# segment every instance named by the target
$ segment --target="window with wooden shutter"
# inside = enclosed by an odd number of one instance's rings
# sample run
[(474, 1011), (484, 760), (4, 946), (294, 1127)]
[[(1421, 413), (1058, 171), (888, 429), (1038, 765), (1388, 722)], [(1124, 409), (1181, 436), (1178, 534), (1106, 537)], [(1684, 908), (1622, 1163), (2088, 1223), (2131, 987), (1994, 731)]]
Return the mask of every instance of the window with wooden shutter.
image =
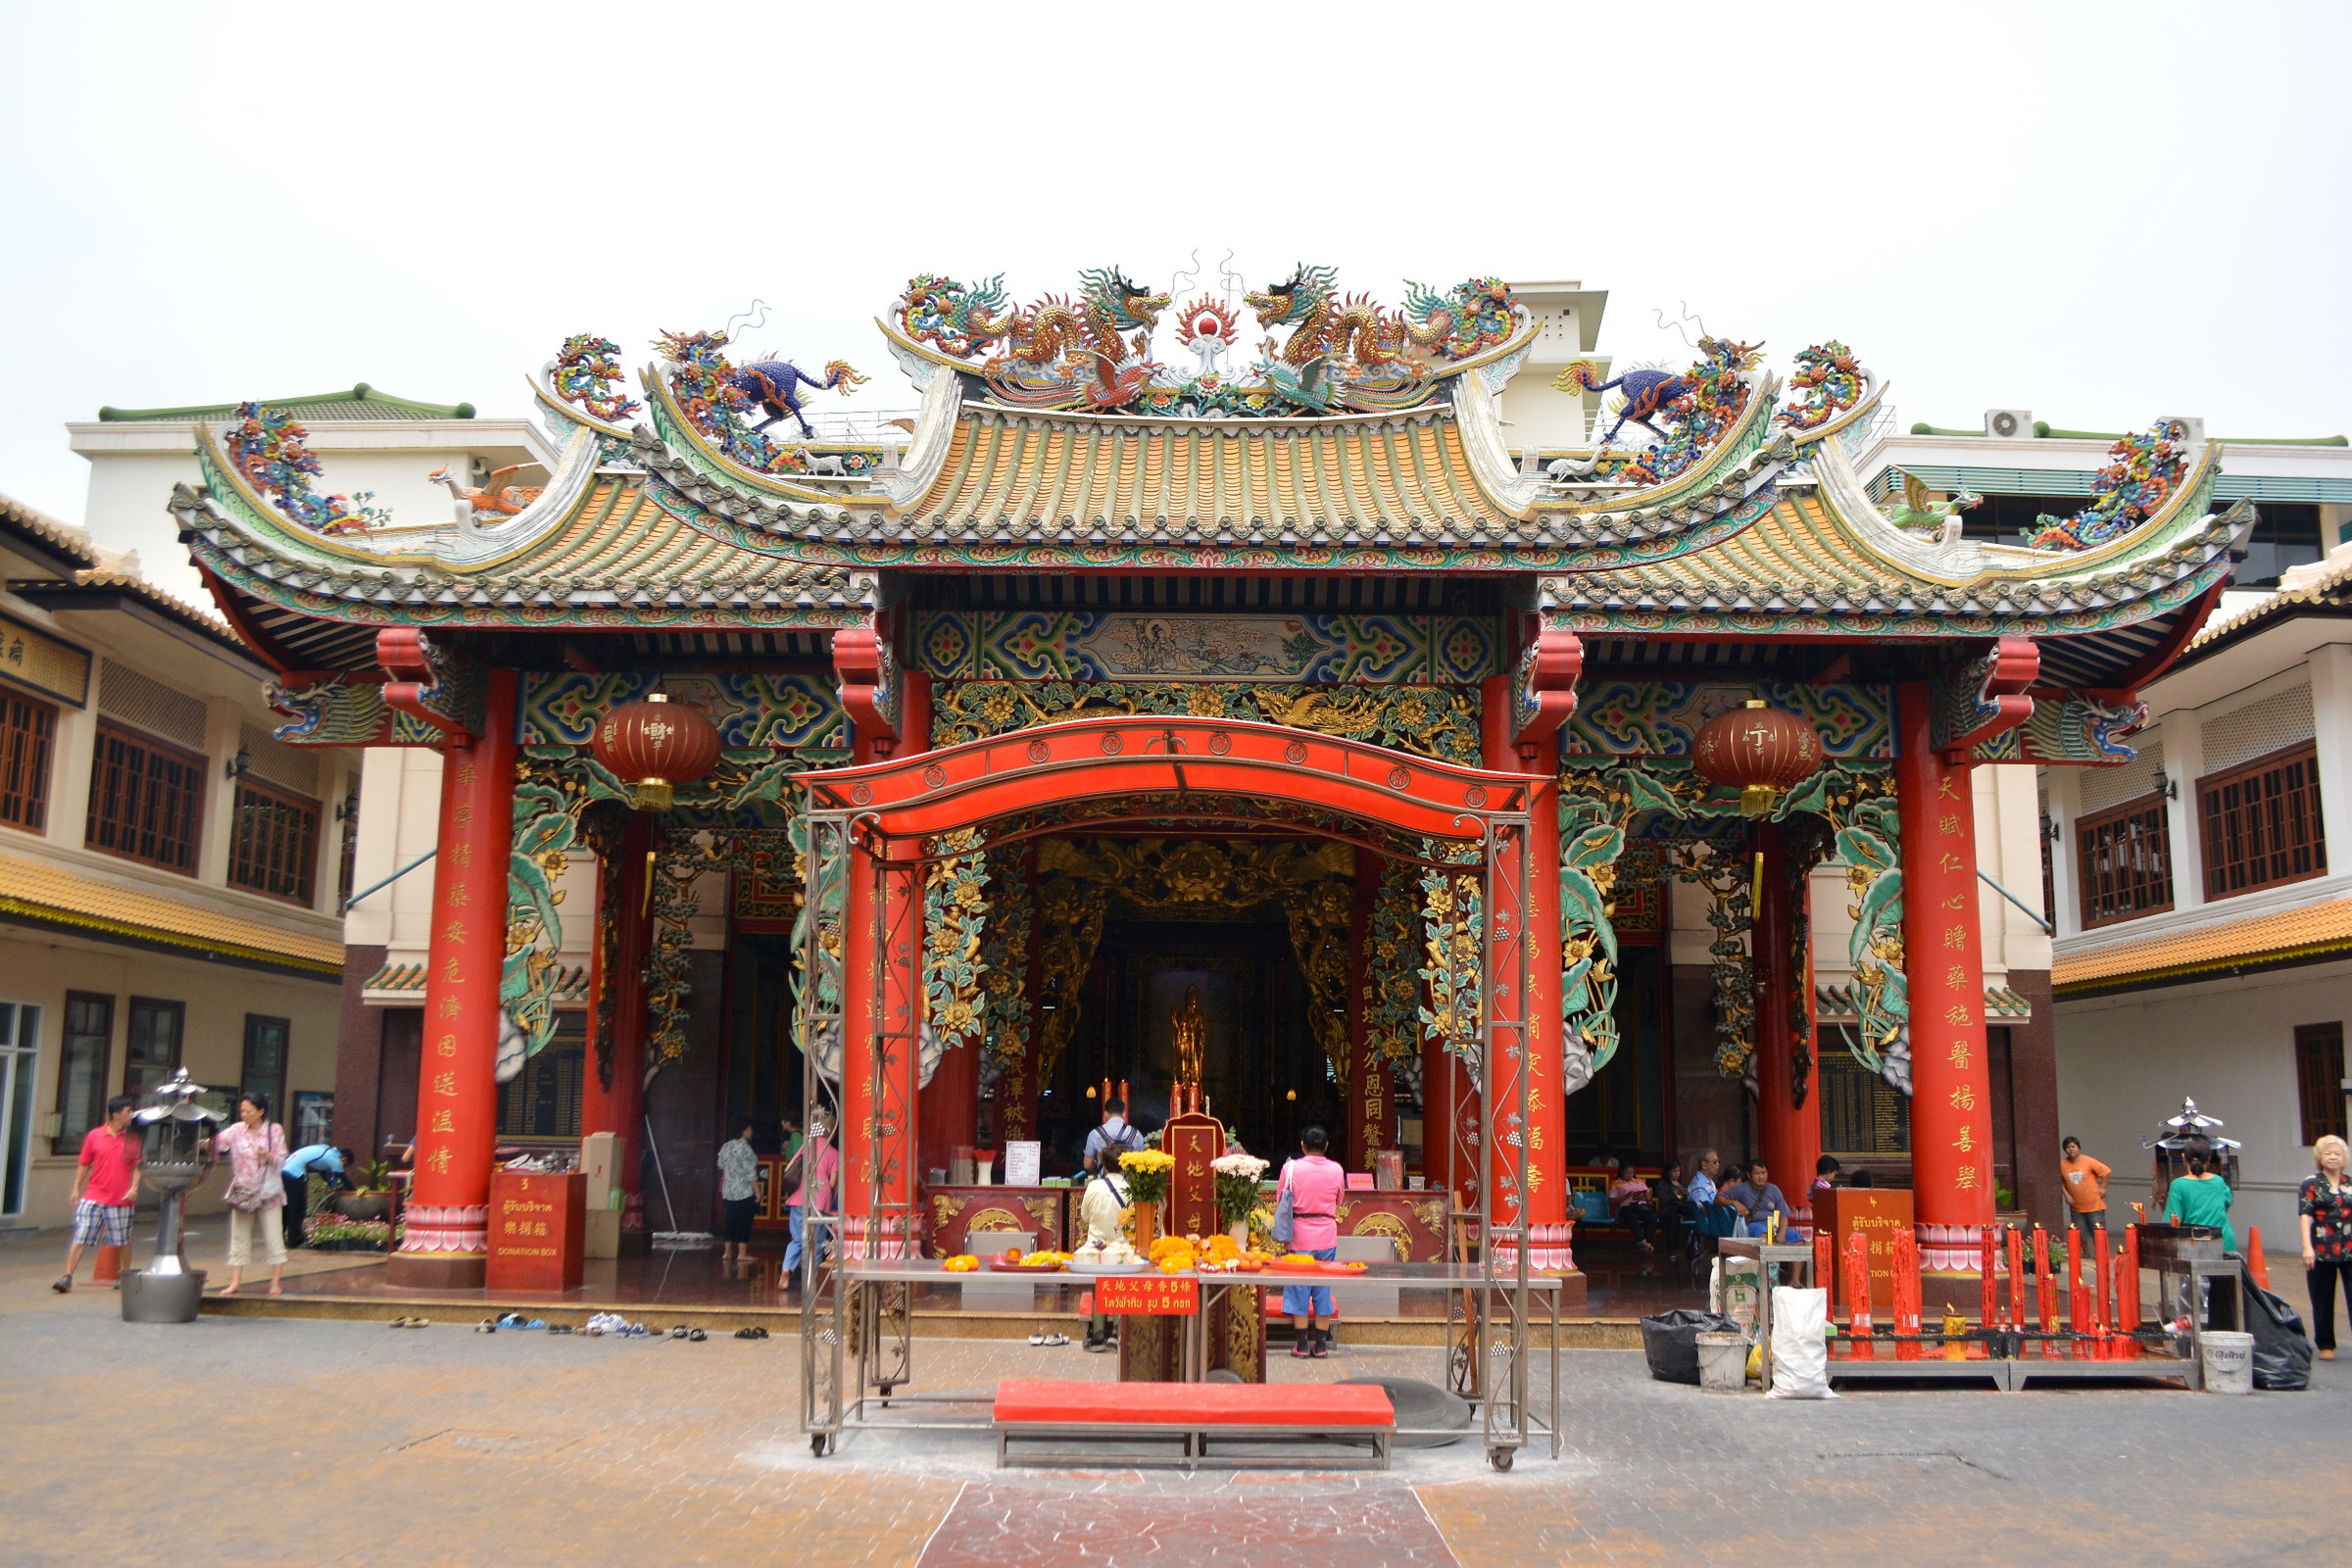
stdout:
[(2340, 1021), (2301, 1026), (2294, 1031), (2303, 1145), (2308, 1147), (2324, 1136), (2347, 1137), (2346, 1098), (2342, 1086), (2345, 1074), (2343, 1025)]
[(86, 841), (87, 847), (184, 874), (194, 875), (204, 789), (204, 760), (127, 730), (102, 724), (98, 731), (93, 763)]
[(319, 808), (316, 803), (240, 778), (236, 789), (227, 878), (230, 885), (307, 906), (314, 898)]
[(2172, 908), (2174, 897), (2168, 854), (2168, 824), (2166, 803), (2162, 796), (2151, 794), (2079, 821), (2076, 828), (2082, 926), (2087, 929)]
[(49, 783), (58, 713), (54, 707), (11, 692), (0, 692), (0, 823), (37, 833), (46, 831)]
[(2324, 875), (2327, 868), (2315, 745), (2306, 742), (2260, 758), (2237, 768), (2197, 781), (2206, 897), (2212, 900)]

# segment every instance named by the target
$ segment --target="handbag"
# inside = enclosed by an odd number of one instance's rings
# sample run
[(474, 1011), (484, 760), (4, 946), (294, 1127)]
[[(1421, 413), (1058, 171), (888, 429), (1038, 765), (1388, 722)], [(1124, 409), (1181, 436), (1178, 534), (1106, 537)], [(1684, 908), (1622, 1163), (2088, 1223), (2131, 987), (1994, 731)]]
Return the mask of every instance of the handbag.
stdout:
[(1287, 1166), (1285, 1176), (1279, 1187), (1276, 1208), (1268, 1231), (1275, 1244), (1286, 1249), (1291, 1247), (1295, 1232), (1295, 1210), (1293, 1190), (1287, 1179)]

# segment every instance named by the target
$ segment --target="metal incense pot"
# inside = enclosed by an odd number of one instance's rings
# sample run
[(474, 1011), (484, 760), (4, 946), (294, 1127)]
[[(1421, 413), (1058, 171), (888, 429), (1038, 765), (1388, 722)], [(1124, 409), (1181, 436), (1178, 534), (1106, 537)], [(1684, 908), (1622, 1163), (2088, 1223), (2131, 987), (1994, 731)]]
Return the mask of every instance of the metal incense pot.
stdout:
[(186, 1193), (211, 1169), (213, 1141), (224, 1117), (197, 1102), (205, 1088), (190, 1081), (184, 1068), (155, 1091), (152, 1103), (133, 1114), (141, 1136), (140, 1184), (162, 1193), (156, 1250), (145, 1268), (124, 1271), (121, 1284), (122, 1317), (126, 1322), (182, 1323), (195, 1321), (206, 1275), (188, 1268), (184, 1252), (184, 1202)]

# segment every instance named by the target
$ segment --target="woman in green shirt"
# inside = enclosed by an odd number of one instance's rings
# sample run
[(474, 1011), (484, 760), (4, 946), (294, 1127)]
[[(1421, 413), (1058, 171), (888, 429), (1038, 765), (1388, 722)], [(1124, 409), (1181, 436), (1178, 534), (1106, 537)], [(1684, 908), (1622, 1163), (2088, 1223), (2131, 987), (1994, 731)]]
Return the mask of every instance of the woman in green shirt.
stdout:
[(2237, 1242), (2229, 1212), (2234, 1197), (2225, 1180), (2208, 1169), (2212, 1157), (2210, 1148), (2191, 1147), (2185, 1153), (2189, 1174), (2171, 1183), (2166, 1205), (2167, 1218), (2177, 1224), (2218, 1227), (2222, 1232), (2226, 1253), (2237, 1251)]

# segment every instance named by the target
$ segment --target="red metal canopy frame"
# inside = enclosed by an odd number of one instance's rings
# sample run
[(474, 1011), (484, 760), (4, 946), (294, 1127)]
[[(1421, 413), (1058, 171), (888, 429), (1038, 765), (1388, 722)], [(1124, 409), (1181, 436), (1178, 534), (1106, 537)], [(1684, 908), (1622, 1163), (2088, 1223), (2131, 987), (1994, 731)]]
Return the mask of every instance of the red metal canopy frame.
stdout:
[[(808, 775), (808, 892), (801, 1017), (807, 1106), (834, 1105), (843, 1151), (842, 1217), (812, 1215), (818, 1233), (841, 1226), (845, 1256), (889, 1256), (907, 1250), (915, 1229), (914, 1154), (923, 988), (919, 924), (923, 869), (947, 856), (936, 837), (977, 828), (984, 849), (1038, 836), (1170, 827), (1346, 840), (1405, 862), (1480, 878), (1484, 923), (1478, 983), (1477, 1117), (1456, 1117), (1456, 1170), (1477, 1170), (1475, 1209), (1454, 1208), (1455, 1221), (1476, 1224), (1480, 1254), (1500, 1289), (1466, 1292), (1448, 1310), (1457, 1390), (1481, 1398), (1491, 1446), (1524, 1444), (1529, 1312), (1528, 1143), (1533, 1098), (1528, 1016), (1531, 819), (1547, 780), (1470, 768), (1371, 745), (1270, 724), (1223, 719), (1112, 714), (1045, 725), (896, 760)], [(888, 1392), (910, 1363), (908, 1295), (900, 1287), (870, 1304), (863, 1378)], [(804, 1417), (820, 1427), (840, 1408), (840, 1339), (819, 1333), (813, 1308), (804, 1318)], [(807, 1301), (825, 1294), (811, 1262)], [(839, 1042), (838, 1086), (823, 1068)]]

